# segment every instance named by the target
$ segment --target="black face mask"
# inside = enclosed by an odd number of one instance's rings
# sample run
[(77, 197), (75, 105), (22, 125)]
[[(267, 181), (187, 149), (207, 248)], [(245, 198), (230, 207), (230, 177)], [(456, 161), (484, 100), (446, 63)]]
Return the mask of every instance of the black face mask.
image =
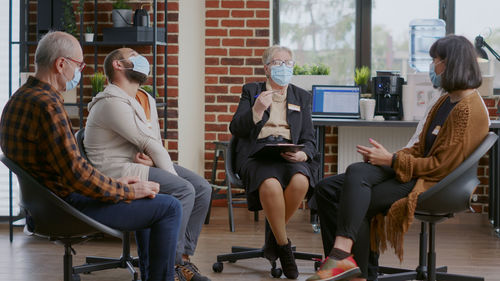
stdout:
[[(139, 83), (139, 85), (141, 85), (145, 83), (147, 81), (148, 77), (148, 76), (142, 73), (134, 71), (131, 69), (126, 69), (124, 73), (128, 80), (132, 82)], [(133, 66), (133, 64), (132, 63), (127, 61), (123, 61), (125, 68), (132, 68)]]

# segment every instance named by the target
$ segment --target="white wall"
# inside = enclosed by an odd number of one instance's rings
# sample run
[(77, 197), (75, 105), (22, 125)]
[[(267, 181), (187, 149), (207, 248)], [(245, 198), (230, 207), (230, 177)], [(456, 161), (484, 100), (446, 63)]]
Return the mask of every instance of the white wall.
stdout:
[(204, 44), (205, 8), (204, 1), (179, 1), (179, 98), (178, 102), (179, 110), (179, 118), (178, 122), (179, 134), (178, 146), (179, 156), (179, 164), (203, 176), (204, 142), (204, 71), (205, 60), (204, 57)]

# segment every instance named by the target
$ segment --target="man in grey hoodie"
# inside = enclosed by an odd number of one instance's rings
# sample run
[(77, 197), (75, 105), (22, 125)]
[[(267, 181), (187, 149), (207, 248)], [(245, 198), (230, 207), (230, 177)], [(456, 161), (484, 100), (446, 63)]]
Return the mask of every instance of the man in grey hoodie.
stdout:
[[(181, 203), (183, 212), (176, 255), (176, 270), (182, 272), (187, 281), (210, 280), (206, 277), (201, 275), (196, 267), (188, 258), (194, 254), (201, 228), (208, 210), (211, 196), (211, 186), (206, 180), (189, 170), (173, 163), (163, 144), (161, 137), (155, 99), (139, 88), (148, 78), (150, 68), (148, 60), (130, 48), (122, 48), (112, 52), (104, 60), (104, 70), (109, 83), (105, 90), (95, 96), (88, 106), (89, 114), (86, 125), (84, 144), (88, 158), (101, 171), (106, 175), (115, 177), (130, 176), (137, 176), (142, 180), (149, 180), (160, 184), (160, 193), (168, 194), (178, 199)], [(149, 236), (149, 230), (135, 232), (139, 242), (147, 241)], [(139, 247), (139, 257), (147, 257), (149, 253), (147, 247)], [(146, 273), (147, 264), (141, 264), (141, 274)], [(147, 281), (147, 276), (142, 275), (142, 279)]]

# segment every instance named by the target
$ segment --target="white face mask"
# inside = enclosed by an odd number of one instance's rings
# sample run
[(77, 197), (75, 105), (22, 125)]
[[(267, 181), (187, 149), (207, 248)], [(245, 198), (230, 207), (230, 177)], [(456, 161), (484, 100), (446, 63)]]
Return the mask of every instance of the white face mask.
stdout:
[(148, 61), (144, 56), (140, 55), (136, 55), (128, 58), (129, 61), (132, 62), (133, 66), (132, 70), (143, 74), (147, 76), (148, 74), (149, 76), (150, 66), (150, 65)]

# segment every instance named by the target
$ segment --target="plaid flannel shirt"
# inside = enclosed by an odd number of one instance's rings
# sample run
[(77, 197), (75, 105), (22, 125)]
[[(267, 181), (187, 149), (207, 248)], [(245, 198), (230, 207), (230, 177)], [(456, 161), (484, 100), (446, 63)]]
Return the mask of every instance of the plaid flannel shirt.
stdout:
[(62, 95), (50, 85), (31, 76), (26, 83), (12, 96), (4, 108), (0, 122), (0, 145), (5, 155), (19, 165), (52, 191), (63, 198), (73, 192), (77, 192), (84, 195), (104, 201), (116, 202), (134, 198), (134, 189), (102, 174), (81, 156), (74, 136), (72, 132), (70, 120), (64, 108)]

